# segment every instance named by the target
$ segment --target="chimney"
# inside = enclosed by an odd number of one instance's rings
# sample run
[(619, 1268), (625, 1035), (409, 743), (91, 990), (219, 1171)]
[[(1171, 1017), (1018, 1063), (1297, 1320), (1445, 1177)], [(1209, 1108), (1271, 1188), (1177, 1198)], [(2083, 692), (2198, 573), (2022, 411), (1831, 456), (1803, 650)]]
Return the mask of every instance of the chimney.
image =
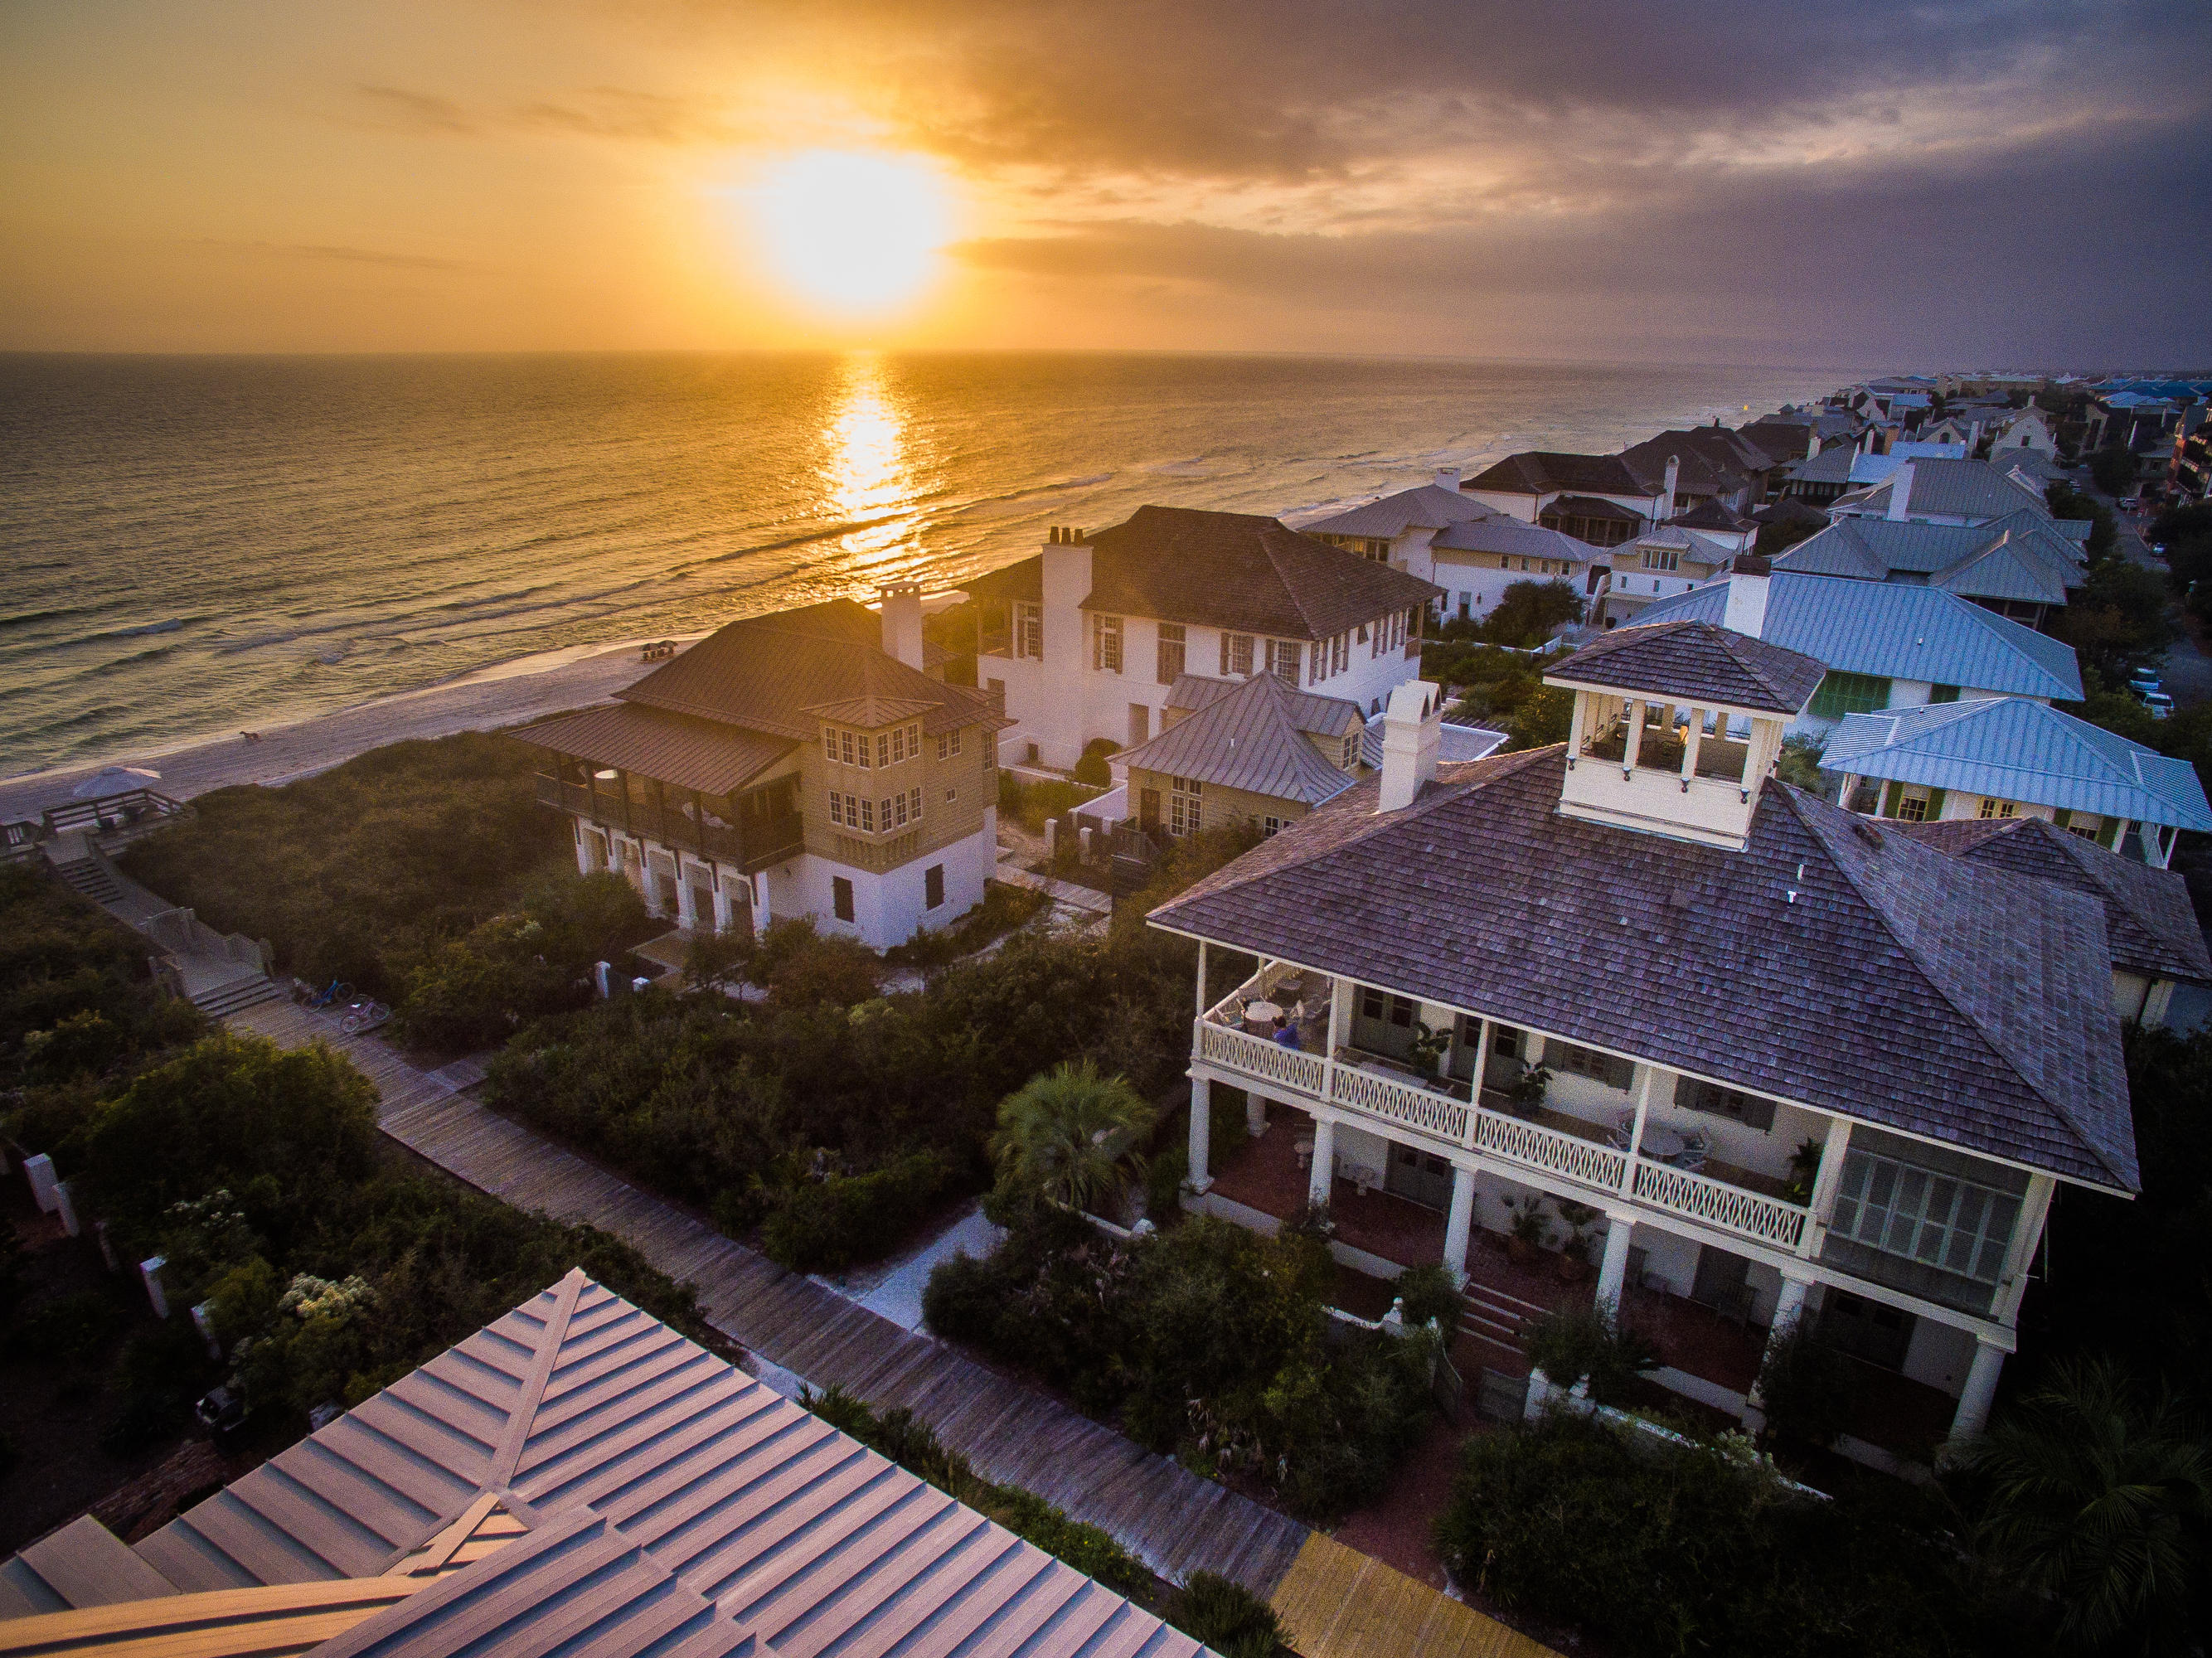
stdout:
[(1771, 564), (1766, 557), (1754, 554), (1740, 555), (1734, 560), (1727, 584), (1725, 607), (1722, 624), (1724, 628), (1753, 637), (1762, 637), (1769, 593)]
[(919, 671), (923, 668), (923, 638), (921, 584), (911, 581), (887, 583), (879, 589), (883, 652)]
[(1443, 700), (1442, 686), (1417, 679), (1400, 684), (1393, 690), (1384, 714), (1384, 743), (1376, 811), (1379, 814), (1399, 811), (1413, 804), (1424, 784), (1435, 775), (1440, 736)]
[(1664, 493), (1660, 517), (1660, 522), (1671, 522), (1676, 515), (1677, 487), (1680, 467), (1679, 457), (1669, 455), (1666, 464), (1664, 476)]
[(1436, 487), (1455, 492), (1461, 491), (1462, 469), (1458, 467), (1438, 467), (1436, 471), (1434, 483)]
[(1890, 495), (1886, 517), (1890, 521), (1904, 521), (1907, 516), (1910, 495), (1914, 479), (1915, 471), (1913, 463), (1908, 460), (1900, 464), (1892, 475), (1890, 482)]

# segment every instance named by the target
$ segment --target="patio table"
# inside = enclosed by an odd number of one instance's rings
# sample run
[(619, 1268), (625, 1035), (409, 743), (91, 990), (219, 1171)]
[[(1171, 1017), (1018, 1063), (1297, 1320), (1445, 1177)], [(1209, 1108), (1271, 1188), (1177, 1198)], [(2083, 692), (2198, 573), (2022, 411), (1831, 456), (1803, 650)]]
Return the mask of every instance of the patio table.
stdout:
[(1671, 1129), (1647, 1124), (1641, 1148), (1643, 1155), (1662, 1161), (1669, 1162), (1680, 1155), (1686, 1145), (1685, 1136)]
[(1246, 1029), (1255, 1034), (1267, 1035), (1272, 1033), (1274, 1020), (1281, 1015), (1282, 1010), (1273, 1002), (1256, 1000), (1246, 1005), (1244, 1011)]

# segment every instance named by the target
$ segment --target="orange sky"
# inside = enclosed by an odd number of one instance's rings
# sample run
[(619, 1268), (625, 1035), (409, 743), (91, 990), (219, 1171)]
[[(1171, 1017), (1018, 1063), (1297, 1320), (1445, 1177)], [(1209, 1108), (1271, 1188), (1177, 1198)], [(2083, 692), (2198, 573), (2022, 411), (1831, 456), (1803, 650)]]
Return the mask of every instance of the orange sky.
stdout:
[[(1805, 7), (1801, 28), (1765, 3), (1661, 9), (1633, 0), (1358, 9), (1291, 3), (718, 4), (710, 0), (337, 4), (20, 0), (0, 12), (0, 348), (237, 351), (687, 348), (830, 344), (1215, 348), (1820, 362), (1894, 350), (1957, 361), (2206, 355), (2203, 306), (2176, 307), (2172, 283), (2206, 267), (2208, 187), (2191, 158), (2206, 109), (2201, 4), (2010, 5)], [(782, 155), (821, 146), (917, 157), (942, 179), (955, 223), (936, 281), (895, 314), (830, 321), (772, 276), (745, 217), (745, 191)]]

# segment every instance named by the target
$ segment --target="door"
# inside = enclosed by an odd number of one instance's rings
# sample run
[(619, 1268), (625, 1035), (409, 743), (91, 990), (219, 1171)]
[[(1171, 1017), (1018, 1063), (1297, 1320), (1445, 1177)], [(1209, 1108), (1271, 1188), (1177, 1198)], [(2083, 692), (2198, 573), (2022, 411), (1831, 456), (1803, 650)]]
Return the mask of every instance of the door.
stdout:
[(1139, 823), (1146, 831), (1156, 833), (1159, 829), (1161, 811), (1161, 798), (1159, 790), (1153, 787), (1144, 787), (1140, 792)]
[(714, 932), (717, 931), (715, 902), (713, 890), (706, 884), (694, 881), (690, 887), (694, 932)]
[(1370, 1052), (1403, 1060), (1410, 1060), (1413, 1051), (1415, 1005), (1410, 999), (1362, 985), (1355, 992), (1352, 1045)]
[(1725, 1308), (1732, 1297), (1747, 1285), (1749, 1260), (1711, 1247), (1701, 1248), (1690, 1299), (1710, 1307)]
[(1893, 1370), (1901, 1369), (1916, 1322), (1914, 1315), (1868, 1298), (1831, 1289), (1826, 1298), (1820, 1327), (1823, 1336), (1840, 1350), (1880, 1367)]
[(1410, 1146), (1392, 1143), (1386, 1177), (1386, 1190), (1432, 1209), (1449, 1210), (1453, 1182), (1451, 1166), (1447, 1159)]

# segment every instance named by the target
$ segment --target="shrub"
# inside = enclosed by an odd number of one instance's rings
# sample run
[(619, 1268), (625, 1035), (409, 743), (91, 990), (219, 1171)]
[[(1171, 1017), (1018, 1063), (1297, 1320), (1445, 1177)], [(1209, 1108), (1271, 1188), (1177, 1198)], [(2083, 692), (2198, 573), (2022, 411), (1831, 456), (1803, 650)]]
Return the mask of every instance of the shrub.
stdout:
[(747, 975), (767, 991), (771, 1005), (780, 1009), (808, 1010), (825, 1004), (847, 1008), (875, 997), (882, 978), (882, 963), (874, 952), (854, 938), (820, 935), (811, 917), (802, 916), (776, 922), (765, 931)]
[(1800, 1315), (1789, 1327), (1769, 1342), (1756, 1382), (1770, 1436), (1783, 1443), (1799, 1446), (1824, 1446), (1831, 1443), (1847, 1424), (1856, 1390), (1848, 1359), (1820, 1334), (1815, 1320)]
[(98, 1357), (126, 1322), (126, 1315), (112, 1298), (95, 1291), (62, 1297), (27, 1312), (19, 1321), (12, 1346), (24, 1358), (84, 1365)]
[(1658, 1365), (1657, 1352), (1640, 1331), (1593, 1307), (1554, 1309), (1530, 1322), (1525, 1334), (1525, 1348), (1530, 1360), (1555, 1385), (1567, 1388), (1587, 1377), (1589, 1396), (1601, 1403), (1614, 1404), (1624, 1399), (1637, 1376)]
[(1268, 1658), (1286, 1643), (1280, 1620), (1272, 1606), (1243, 1586), (1218, 1574), (1204, 1570), (1194, 1572), (1179, 1590), (1170, 1617), (1176, 1625), (1225, 1658)]
[(1072, 774), (1073, 780), (1079, 785), (1101, 791), (1109, 789), (1112, 784), (1112, 774), (1108, 757), (1119, 751), (1120, 745), (1109, 738), (1095, 738), (1086, 744)]
[(932, 1149), (908, 1153), (886, 1167), (857, 1175), (836, 1174), (795, 1187), (774, 1207), (763, 1229), (763, 1245), (772, 1260), (793, 1271), (843, 1271), (856, 1261), (875, 1259), (913, 1230), (950, 1184), (951, 1170), (944, 1155)]
[(1438, 1322), (1448, 1335), (1457, 1328), (1463, 1306), (1461, 1293), (1449, 1269), (1439, 1263), (1429, 1263), (1406, 1268), (1395, 1282), (1395, 1292), (1403, 1303), (1403, 1316), (1409, 1325), (1424, 1327), (1433, 1320)]

